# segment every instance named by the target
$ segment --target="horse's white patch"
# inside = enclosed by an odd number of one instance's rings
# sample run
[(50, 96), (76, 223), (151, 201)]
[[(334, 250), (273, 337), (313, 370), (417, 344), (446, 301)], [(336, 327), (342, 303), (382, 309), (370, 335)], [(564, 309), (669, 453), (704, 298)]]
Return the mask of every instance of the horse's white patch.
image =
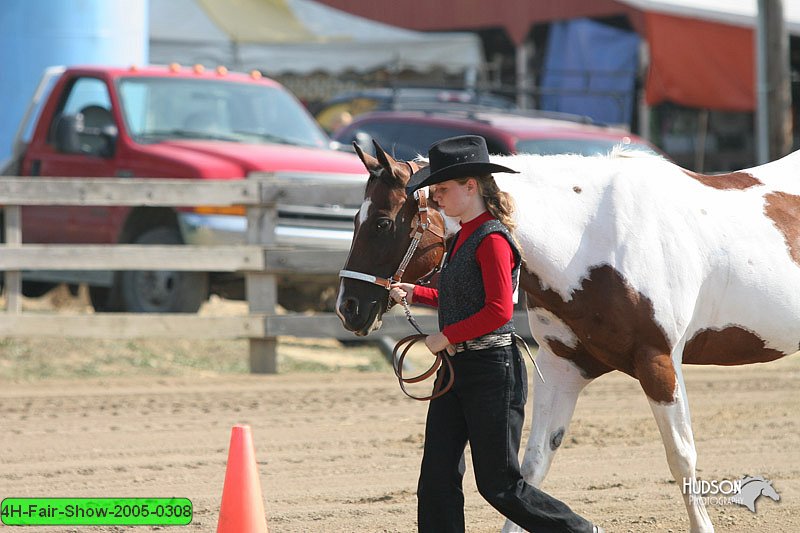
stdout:
[(459, 231), (461, 227), (459, 221), (452, 217), (445, 215), (443, 211), (440, 211), (443, 217), (445, 224), (445, 238), (455, 235)]
[(369, 213), (369, 208), (371, 204), (371, 199), (367, 198), (362, 204), (359, 211), (359, 225), (364, 223), (368, 217)]
[(557, 316), (548, 310), (543, 308), (534, 308), (528, 310), (529, 325), (532, 333), (535, 338), (543, 340), (548, 339), (552, 339), (557, 340), (569, 348), (575, 348), (578, 344), (578, 338), (570, 328)]
[(346, 318), (341, 314), (340, 310), (343, 300), (342, 296), (344, 292), (344, 279), (340, 279), (338, 291), (337, 296), (337, 300), (335, 304), (335, 312), (340, 319), (344, 323)]

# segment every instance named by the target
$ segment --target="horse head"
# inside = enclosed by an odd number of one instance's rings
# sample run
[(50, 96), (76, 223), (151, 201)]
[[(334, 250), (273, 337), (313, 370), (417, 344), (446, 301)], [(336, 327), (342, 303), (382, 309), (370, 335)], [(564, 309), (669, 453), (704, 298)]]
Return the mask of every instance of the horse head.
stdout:
[[(418, 168), (415, 162), (397, 161), (385, 152), (375, 141), (376, 157), (366, 154), (354, 143), (356, 151), (369, 173), (362, 205), (354, 218), (354, 233), (349, 255), (342, 272), (336, 310), (345, 328), (362, 337), (380, 327), (382, 316), (389, 307), (388, 283), (398, 280), (413, 283), (433, 271), (440, 263), (445, 251), (445, 223), (442, 215), (435, 209), (426, 209), (425, 197), (408, 196), (405, 188), (413, 172)], [(404, 270), (401, 266), (415, 239), (419, 241)]]

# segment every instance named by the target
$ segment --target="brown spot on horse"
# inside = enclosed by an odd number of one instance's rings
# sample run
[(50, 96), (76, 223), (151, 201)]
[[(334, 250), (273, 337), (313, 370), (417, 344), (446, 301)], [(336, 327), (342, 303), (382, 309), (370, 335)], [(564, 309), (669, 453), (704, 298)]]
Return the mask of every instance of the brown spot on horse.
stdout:
[(673, 402), (676, 384), (676, 376), (671, 357), (671, 347), (663, 330), (655, 321), (652, 303), (648, 298), (634, 290), (617, 270), (608, 265), (597, 265), (590, 270), (568, 302), (552, 289), (544, 289), (537, 274), (523, 270), (519, 283), (527, 294), (529, 307), (542, 307), (561, 319), (580, 341), (573, 349), (554, 339), (547, 339), (548, 345), (556, 355), (572, 360), (587, 378), (593, 378), (615, 369), (622, 371), (638, 379), (645, 393), (654, 400), (661, 402)]
[(782, 234), (793, 261), (800, 266), (800, 196), (790, 194), (782, 192), (773, 192), (765, 195), (765, 203), (764, 210), (765, 214), (773, 223)]
[(761, 185), (763, 183), (750, 174), (746, 172), (739, 171), (730, 173), (713, 175), (706, 175), (683, 169), (684, 173), (706, 186), (721, 190), (742, 190)]
[(683, 362), (687, 364), (718, 365), (731, 366), (772, 361), (787, 355), (778, 350), (767, 348), (764, 341), (754, 333), (742, 327), (736, 326), (730, 326), (720, 329), (704, 329), (696, 333), (685, 346)]

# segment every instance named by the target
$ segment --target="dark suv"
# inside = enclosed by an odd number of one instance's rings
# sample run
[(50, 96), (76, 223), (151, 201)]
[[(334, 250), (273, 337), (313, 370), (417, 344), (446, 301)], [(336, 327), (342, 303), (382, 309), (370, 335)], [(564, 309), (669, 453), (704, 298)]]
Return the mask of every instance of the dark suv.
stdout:
[(529, 115), (492, 111), (460, 112), (428, 112), (394, 111), (368, 113), (358, 117), (348, 126), (337, 131), (333, 138), (345, 149), (355, 140), (364, 151), (375, 153), (371, 141), (375, 140), (389, 153), (399, 159), (407, 160), (415, 158), (419, 154), (426, 155), (428, 147), (437, 140), (458, 135), (471, 134), (481, 135), (486, 139), (489, 152), (495, 154), (531, 153), (544, 155), (570, 153), (589, 155), (606, 153), (619, 143), (633, 149), (656, 153), (661, 153), (645, 140), (625, 130), (592, 124), (581, 118), (556, 114)]

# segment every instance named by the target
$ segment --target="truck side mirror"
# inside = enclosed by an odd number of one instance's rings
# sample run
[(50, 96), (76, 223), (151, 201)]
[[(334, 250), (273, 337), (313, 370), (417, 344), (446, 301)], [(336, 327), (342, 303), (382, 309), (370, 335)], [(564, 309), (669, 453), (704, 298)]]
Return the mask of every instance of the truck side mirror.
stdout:
[(87, 125), (83, 112), (76, 115), (62, 115), (56, 120), (55, 129), (55, 142), (57, 150), (63, 153), (92, 155), (103, 157), (111, 157), (115, 152), (118, 130), (114, 124), (105, 124), (92, 127)]
[(81, 141), (79, 135), (80, 131), (83, 130), (83, 118), (76, 115), (62, 115), (56, 120), (55, 127), (55, 132), (54, 136), (56, 149), (60, 152), (65, 153), (81, 153)]
[(98, 134), (103, 141), (103, 142), (97, 154), (104, 157), (112, 157), (115, 153), (117, 137), (118, 137), (118, 128), (112, 124), (110, 125), (106, 125), (100, 128)]

